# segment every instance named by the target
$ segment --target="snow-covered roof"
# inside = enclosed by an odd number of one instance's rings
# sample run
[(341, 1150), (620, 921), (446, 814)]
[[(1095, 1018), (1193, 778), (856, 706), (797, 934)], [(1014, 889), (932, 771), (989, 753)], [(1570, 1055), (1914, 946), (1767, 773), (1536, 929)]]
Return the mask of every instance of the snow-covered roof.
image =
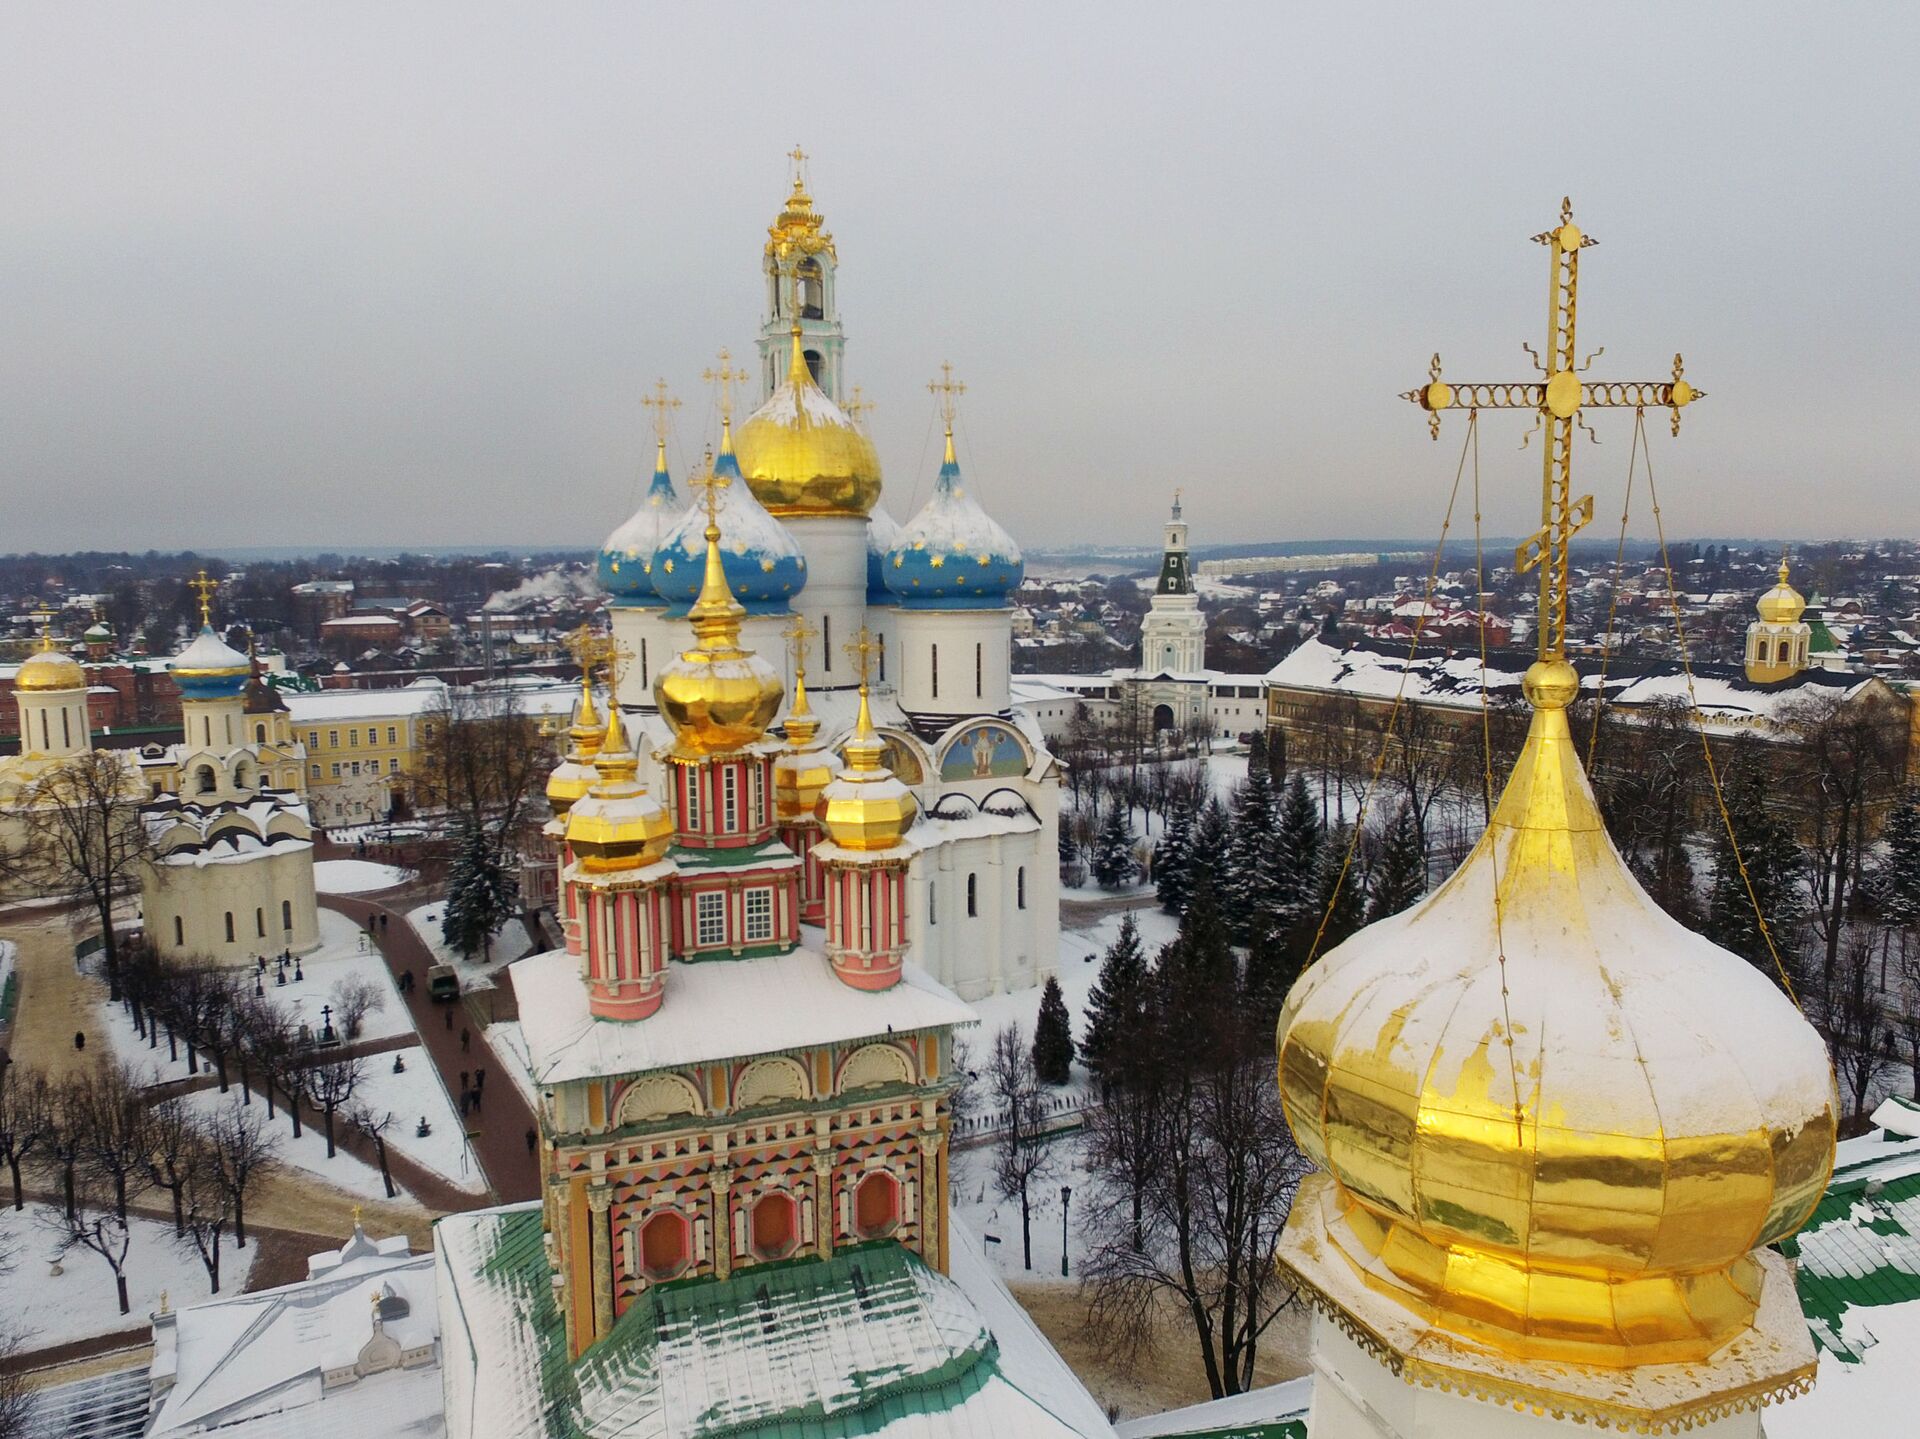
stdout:
[(1182, 1436), (1229, 1436), (1233, 1439), (1307, 1439), (1306, 1421), (1311, 1404), (1314, 1379), (1308, 1376), (1134, 1420), (1115, 1426), (1118, 1439), (1177, 1439)]
[(450, 1216), (435, 1225), (447, 1367), (446, 1433), (453, 1439), (531, 1439), (592, 1433), (596, 1439), (693, 1439), (746, 1432), (835, 1434), (893, 1439), (1066, 1439), (1113, 1434), (1096, 1404), (990, 1272), (970, 1235), (956, 1225), (950, 1242), (951, 1276), (940, 1274), (892, 1241), (862, 1245), (803, 1263), (746, 1268), (726, 1278), (655, 1288), (578, 1361), (569, 1363), (542, 1239), (538, 1204)]
[(732, 961), (711, 959), (669, 965), (665, 1003), (659, 1015), (642, 1021), (615, 1021), (592, 1016), (578, 958), (559, 949), (520, 960), (510, 968), (535, 1082), (545, 1084), (669, 1069), (727, 1056), (746, 1057), (972, 1022), (972, 1009), (920, 970), (908, 965), (899, 984), (874, 992), (856, 991), (836, 978), (823, 954), (804, 948), (782, 955)]
[[(432, 1255), (411, 1255), (404, 1244), (369, 1240), (356, 1228), (355, 1238), (306, 1280), (274, 1289), (210, 1300), (156, 1320), (153, 1381), (167, 1386), (147, 1433), (157, 1439), (216, 1431), (226, 1439), (329, 1439), (340, 1434), (430, 1437), (441, 1433), (442, 1389), (437, 1360), (439, 1317)], [(380, 1314), (376, 1338), (374, 1312), (377, 1297)]]
[(417, 715), (444, 708), (448, 701), (448, 688), (443, 681), (423, 677), (402, 688), (371, 690), (332, 689), (309, 692), (293, 692), (286, 695), (292, 723), (297, 724), (394, 716)]

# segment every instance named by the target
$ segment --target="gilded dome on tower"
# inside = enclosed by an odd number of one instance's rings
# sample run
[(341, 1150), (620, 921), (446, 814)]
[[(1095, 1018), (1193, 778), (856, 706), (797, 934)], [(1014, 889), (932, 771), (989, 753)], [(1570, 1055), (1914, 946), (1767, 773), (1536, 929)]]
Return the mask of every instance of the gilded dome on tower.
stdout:
[(791, 331), (790, 363), (786, 379), (744, 423), (738, 441), (739, 464), (755, 497), (775, 517), (818, 515), (866, 516), (881, 493), (881, 471), (877, 453), (870, 440), (816, 383), (803, 353), (800, 327), (796, 321)]
[(855, 732), (843, 748), (846, 770), (822, 789), (816, 811), (832, 842), (847, 850), (867, 853), (889, 850), (898, 844), (915, 819), (917, 804), (911, 790), (884, 766), (885, 742), (872, 726), (866, 686), (862, 684)]
[(587, 871), (603, 873), (642, 868), (664, 857), (675, 830), (670, 816), (637, 779), (638, 761), (627, 739), (617, 706), (611, 708), (605, 739), (593, 763), (596, 778), (587, 794), (573, 803), (566, 815), (566, 840), (578, 863)]
[(794, 701), (785, 722), (787, 746), (773, 763), (774, 802), (778, 819), (789, 820), (813, 816), (823, 788), (842, 772), (842, 764), (838, 757), (818, 743), (819, 720), (808, 704), (803, 669), (796, 671)]
[(564, 817), (574, 803), (585, 797), (598, 777), (593, 762), (603, 743), (603, 733), (595, 705), (590, 674), (583, 670), (581, 698), (576, 707), (574, 721), (569, 730), (570, 747), (563, 759), (549, 774), (545, 792), (555, 817)]
[(1784, 556), (1779, 566), (1776, 586), (1764, 593), (1757, 602), (1756, 608), (1761, 621), (1772, 624), (1793, 624), (1799, 621), (1806, 607), (1807, 601), (1789, 582), (1789, 566)]
[(1301, 1149), (1331, 1176), (1308, 1183), (1289, 1223), (1288, 1257), (1311, 1254), (1430, 1326), (1505, 1357), (1620, 1368), (1706, 1359), (1749, 1328), (1764, 1278), (1754, 1252), (1796, 1231), (1821, 1195), (1833, 1165), (1837, 1099), (1823, 1041), (1766, 974), (1669, 918), (1633, 878), (1607, 834), (1571, 741), (1566, 711), (1579, 683), (1565, 660), (1545, 659), (1529, 670), (1524, 690), (1535, 711), (1522, 752), (1485, 835), (1454, 876), (1415, 908), (1369, 926), (1330, 952), (1295, 984), (1280, 1015), (1280, 1084), (1284, 1109)]
[[(717, 498), (711, 490), (705, 531), (706, 551), (702, 590), (688, 611), (696, 642), (661, 670), (654, 683), (655, 700), (663, 717), (675, 732), (674, 753), (683, 758), (732, 751), (762, 738), (784, 699), (784, 683), (770, 664), (739, 644), (740, 623), (746, 609), (730, 594), (721, 551), (721, 531), (716, 519)], [(708, 483), (719, 489), (726, 483), (717, 470)]]
[(44, 630), (40, 647), (18, 667), (13, 686), (15, 693), (42, 693), (85, 689), (88, 683), (84, 669), (75, 659), (55, 649), (50, 630)]

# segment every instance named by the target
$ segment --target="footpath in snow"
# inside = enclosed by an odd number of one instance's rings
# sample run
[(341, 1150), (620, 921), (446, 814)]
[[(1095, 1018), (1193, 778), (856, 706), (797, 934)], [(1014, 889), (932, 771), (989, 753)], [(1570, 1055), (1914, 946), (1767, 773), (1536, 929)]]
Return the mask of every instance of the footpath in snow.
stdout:
[(330, 895), (356, 895), (389, 889), (409, 882), (418, 876), (415, 871), (376, 862), (354, 859), (317, 860), (314, 866), (316, 892)]

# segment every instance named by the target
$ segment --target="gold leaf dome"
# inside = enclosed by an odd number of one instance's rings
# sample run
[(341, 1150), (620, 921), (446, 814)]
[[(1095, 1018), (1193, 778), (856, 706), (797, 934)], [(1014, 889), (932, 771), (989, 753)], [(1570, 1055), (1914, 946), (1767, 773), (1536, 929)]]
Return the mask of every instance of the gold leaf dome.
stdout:
[(572, 803), (566, 814), (566, 839), (578, 862), (589, 872), (605, 873), (642, 868), (663, 857), (675, 832), (671, 817), (637, 780), (638, 760), (628, 744), (617, 706), (612, 708), (604, 742), (593, 763), (596, 778), (586, 795)]
[(1278, 1026), (1281, 1100), (1301, 1149), (1329, 1174), (1296, 1204), (1283, 1254), (1330, 1265), (1425, 1322), (1505, 1357), (1617, 1367), (1702, 1360), (1747, 1328), (1759, 1302), (1762, 1272), (1752, 1252), (1795, 1231), (1821, 1196), (1833, 1164), (1837, 1095), (1822, 1040), (1766, 975), (1666, 916), (1633, 878), (1608, 837), (1572, 745), (1565, 707), (1578, 690), (1572, 667), (1557, 658), (1533, 665), (1524, 688), (1536, 711), (1521, 755), (1487, 831), (1461, 869), (1414, 909), (1363, 929), (1305, 973), (1288, 996)]
[(777, 818), (788, 820), (813, 816), (823, 788), (842, 772), (841, 761), (830, 751), (817, 745), (819, 721), (808, 705), (803, 670), (796, 673), (795, 698), (786, 721), (787, 747), (773, 762), (774, 799)]
[(43, 693), (86, 689), (87, 679), (83, 667), (71, 657), (54, 649), (50, 633), (42, 636), (42, 648), (34, 653), (19, 666), (14, 681), (15, 693)]
[(884, 766), (885, 742), (872, 727), (866, 686), (862, 684), (855, 732), (844, 747), (846, 771), (823, 787), (815, 810), (833, 843), (846, 850), (869, 853), (888, 850), (896, 846), (912, 824), (918, 808), (911, 790)]
[(815, 382), (803, 355), (800, 329), (796, 321), (790, 332), (791, 348), (788, 376), (766, 402), (747, 419), (738, 436), (738, 459), (751, 491), (768, 512), (777, 517), (816, 515), (866, 516), (881, 494), (881, 467), (872, 442)]
[(590, 674), (582, 671), (582, 695), (569, 731), (570, 745), (565, 757), (549, 774), (545, 792), (555, 817), (564, 817), (572, 805), (587, 795), (598, 776), (591, 760), (600, 752), (603, 734), (594, 702)]
[(1756, 605), (1760, 619), (1766, 623), (1786, 625), (1798, 622), (1806, 607), (1806, 599), (1788, 582), (1789, 568), (1784, 556), (1779, 567), (1777, 585), (1761, 596)]
[(714, 518), (713, 493), (710, 488), (705, 571), (701, 592), (687, 613), (697, 640), (659, 672), (653, 687), (659, 711), (675, 733), (674, 754), (684, 759), (732, 751), (762, 738), (784, 698), (784, 683), (769, 663), (739, 644), (740, 622), (745, 611), (728, 589), (719, 547), (720, 531)]

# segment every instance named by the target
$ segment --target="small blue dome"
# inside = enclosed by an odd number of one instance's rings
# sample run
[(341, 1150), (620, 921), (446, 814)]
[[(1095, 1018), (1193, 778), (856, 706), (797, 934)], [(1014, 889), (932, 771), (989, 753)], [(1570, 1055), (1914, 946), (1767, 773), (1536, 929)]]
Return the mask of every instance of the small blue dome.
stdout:
[[(743, 478), (733, 450), (730, 429), (723, 427), (722, 447), (714, 462), (714, 474), (730, 481), (720, 493), (717, 511), (723, 568), (729, 588), (749, 614), (786, 613), (790, 600), (803, 589), (806, 578), (805, 558), (795, 539), (760, 503)], [(683, 616), (699, 593), (703, 577), (706, 551), (704, 507), (697, 504), (690, 506), (664, 538), (655, 554), (651, 579), (673, 616)]]
[(637, 511), (608, 537), (597, 558), (597, 577), (612, 597), (611, 604), (620, 607), (659, 607), (665, 603), (654, 586), (652, 571), (656, 551), (684, 513), (668, 473), (664, 444), (660, 445), (652, 481)]
[(980, 507), (963, 485), (949, 431), (946, 454), (931, 499), (905, 527), (886, 557), (884, 582), (903, 607), (911, 609), (969, 609), (1002, 607), (1024, 576), (1022, 552), (1009, 534)]
[(897, 597), (888, 589), (885, 579), (888, 554), (902, 543), (903, 528), (880, 503), (876, 502), (868, 514), (867, 535), (867, 589), (866, 602), (869, 606), (897, 604)]
[(219, 638), (208, 624), (204, 624), (192, 642), (169, 662), (169, 671), (184, 700), (211, 700), (237, 697), (243, 694), (253, 673), (252, 661)]

